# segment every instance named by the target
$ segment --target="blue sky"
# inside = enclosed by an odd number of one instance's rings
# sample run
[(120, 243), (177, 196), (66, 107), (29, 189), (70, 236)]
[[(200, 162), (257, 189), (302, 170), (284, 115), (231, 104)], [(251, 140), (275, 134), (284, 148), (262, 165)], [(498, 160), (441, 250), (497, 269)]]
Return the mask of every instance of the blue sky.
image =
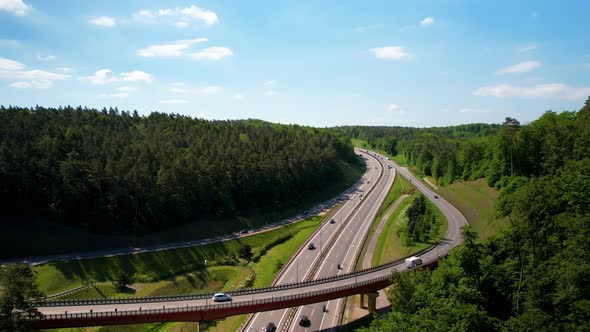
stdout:
[(111, 106), (147, 114), (153, 111), (178, 113), (206, 119), (230, 119), (257, 118), (274, 122), (319, 126), (360, 125), (442, 126), (476, 122), (501, 123), (507, 115), (528, 123), (547, 111), (578, 110), (590, 94), (590, 38), (589, 1), (486, 1), (450, 0), (412, 1), (164, 1), (0, 0), (0, 104), (26, 106), (80, 105), (99, 108)]

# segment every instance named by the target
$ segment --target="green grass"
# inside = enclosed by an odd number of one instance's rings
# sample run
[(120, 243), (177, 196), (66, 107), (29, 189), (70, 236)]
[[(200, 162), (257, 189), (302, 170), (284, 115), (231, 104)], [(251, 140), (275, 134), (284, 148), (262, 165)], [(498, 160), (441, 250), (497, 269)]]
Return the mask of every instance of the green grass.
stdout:
[(407, 247), (403, 246), (401, 239), (397, 236), (398, 222), (401, 213), (410, 205), (414, 198), (419, 196), (421, 193), (415, 193), (407, 199), (403, 201), (389, 219), (378, 239), (372, 261), (373, 266), (399, 259), (431, 246), (443, 238), (446, 233), (448, 226), (448, 222), (440, 210), (433, 204), (427, 201), (427, 204), (433, 209), (437, 222), (437, 226), (431, 233), (431, 239), (427, 242), (416, 242), (413, 246)]
[(494, 220), (495, 204), (500, 191), (488, 186), (484, 178), (479, 180), (470, 182), (458, 182), (442, 188), (438, 191), (440, 195), (462, 212), (474, 230), (478, 232), (480, 238), (484, 239), (497, 233), (506, 227), (508, 223), (506, 219)]
[(366, 253), (367, 247), (375, 233), (378, 226), (381, 220), (392, 204), (404, 194), (409, 193), (414, 191), (414, 187), (410, 183), (408, 180), (398, 174), (397, 173), (394, 182), (387, 196), (382, 205), (372, 226), (369, 234), (364, 244), (360, 255), (361, 259), (358, 260), (357, 265), (357, 269), (362, 269), (362, 257), (364, 257)]

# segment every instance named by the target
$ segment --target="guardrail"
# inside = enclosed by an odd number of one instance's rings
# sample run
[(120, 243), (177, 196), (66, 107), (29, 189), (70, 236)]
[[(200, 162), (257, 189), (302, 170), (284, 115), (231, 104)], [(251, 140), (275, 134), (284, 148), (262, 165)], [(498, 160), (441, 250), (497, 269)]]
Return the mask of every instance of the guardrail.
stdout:
[(92, 286), (94, 286), (94, 281), (91, 282), (87, 283), (86, 283), (80, 286), (61, 292), (44, 297), (43, 300), (49, 300), (68, 295), (75, 293), (76, 293)]
[(183, 312), (191, 312), (243, 307), (254, 306), (262, 304), (268, 304), (288, 302), (294, 300), (309, 298), (324, 295), (335, 293), (342, 291), (356, 289), (380, 283), (390, 279), (390, 276), (383, 276), (378, 278), (351, 284), (335, 287), (320, 290), (289, 295), (256, 300), (252, 300), (224, 303), (170, 308), (138, 310), (97, 312), (53, 314), (42, 315), (40, 320), (75, 319), (80, 319), (104, 317), (133, 316), (142, 315), (165, 314)]

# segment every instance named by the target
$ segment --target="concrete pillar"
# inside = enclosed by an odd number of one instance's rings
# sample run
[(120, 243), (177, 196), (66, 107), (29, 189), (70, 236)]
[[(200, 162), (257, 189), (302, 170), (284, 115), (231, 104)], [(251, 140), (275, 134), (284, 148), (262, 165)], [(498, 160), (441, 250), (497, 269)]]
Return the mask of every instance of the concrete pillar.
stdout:
[(376, 300), (379, 295), (378, 291), (365, 294), (368, 296), (368, 304), (369, 314), (374, 314), (376, 311)]
[(365, 308), (364, 303), (364, 294), (360, 293), (362, 294), (359, 294), (359, 304), (361, 309)]

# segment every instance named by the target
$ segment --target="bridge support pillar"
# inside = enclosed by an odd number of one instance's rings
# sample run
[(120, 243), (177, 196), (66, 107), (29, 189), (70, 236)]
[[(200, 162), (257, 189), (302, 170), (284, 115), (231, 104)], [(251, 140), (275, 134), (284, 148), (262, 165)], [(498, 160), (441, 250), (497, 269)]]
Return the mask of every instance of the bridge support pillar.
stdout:
[(369, 314), (374, 314), (376, 311), (376, 301), (379, 294), (378, 292), (372, 292), (366, 294), (368, 298), (368, 306)]

